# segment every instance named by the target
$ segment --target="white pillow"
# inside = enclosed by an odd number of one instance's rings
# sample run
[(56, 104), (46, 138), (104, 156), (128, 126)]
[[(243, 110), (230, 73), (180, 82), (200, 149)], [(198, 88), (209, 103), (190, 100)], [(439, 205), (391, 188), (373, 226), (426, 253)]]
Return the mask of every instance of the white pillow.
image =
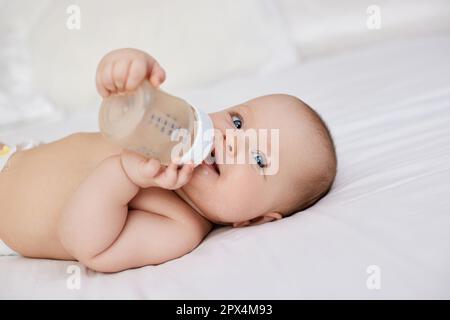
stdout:
[[(348, 0), (344, 1), (326, 0), (278, 0), (278, 4), (282, 15), (286, 21), (291, 39), (304, 59), (320, 55), (332, 53), (353, 47), (371, 44), (381, 40), (418, 35), (437, 33), (450, 33), (450, 0), (397, 0), (393, 1), (385, 0)], [(368, 29), (367, 24), (368, 20), (371, 27), (375, 26), (373, 22), (379, 12), (380, 19), (380, 29)]]
[[(206, 0), (182, 1), (141, 0), (115, 1), (98, 0), (94, 1), (82, 0), (75, 1), (80, 9), (81, 29), (70, 30), (65, 25), (70, 15), (65, 11), (75, 2), (65, 0), (48, 0), (39, 2), (40, 14), (34, 15), (29, 27), (29, 45), (33, 60), (35, 86), (49, 97), (59, 106), (71, 109), (86, 107), (100, 102), (96, 93), (94, 78), (97, 65), (102, 56), (110, 50), (123, 47), (135, 47), (145, 50), (157, 58), (167, 71), (167, 82), (164, 87), (169, 91), (201, 85), (227, 76), (289, 65), (296, 62), (295, 49), (289, 42), (272, 0), (254, 0), (232, 1)], [(25, 8), (18, 3), (15, 8), (15, 15), (26, 14), (35, 5), (35, 1), (30, 1)]]

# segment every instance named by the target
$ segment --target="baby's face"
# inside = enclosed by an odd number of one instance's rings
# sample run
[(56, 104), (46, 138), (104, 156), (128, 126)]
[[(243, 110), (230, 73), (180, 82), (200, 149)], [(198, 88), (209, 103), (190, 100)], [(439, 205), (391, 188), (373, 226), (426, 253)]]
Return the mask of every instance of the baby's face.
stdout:
[[(303, 108), (299, 105), (300, 101), (290, 96), (278, 94), (260, 97), (215, 113), (210, 114), (216, 130), (214, 150), (218, 172), (205, 164), (196, 167), (190, 181), (182, 189), (207, 219), (217, 223), (235, 223), (252, 220), (267, 215), (266, 222), (281, 217), (277, 212), (294, 198), (295, 193), (302, 192), (293, 181), (311, 168), (312, 161), (319, 161), (314, 154), (315, 143), (310, 122), (303, 114)], [(237, 140), (250, 131), (256, 132), (259, 146), (248, 142), (240, 145)], [(260, 128), (267, 132), (266, 144), (258, 134)]]

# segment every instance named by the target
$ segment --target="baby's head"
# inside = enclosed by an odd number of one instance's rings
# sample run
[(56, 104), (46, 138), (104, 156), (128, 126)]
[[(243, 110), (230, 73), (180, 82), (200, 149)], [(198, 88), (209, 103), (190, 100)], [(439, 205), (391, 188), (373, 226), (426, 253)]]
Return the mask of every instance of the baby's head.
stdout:
[[(216, 129), (214, 155), (218, 162), (214, 171), (204, 164), (195, 168), (192, 178), (183, 188), (184, 193), (206, 218), (216, 223), (238, 226), (263, 223), (281, 218), (305, 209), (315, 203), (329, 191), (336, 174), (337, 161), (333, 140), (325, 124), (317, 113), (298, 98), (283, 94), (274, 94), (256, 98), (241, 104), (210, 114)], [(258, 145), (252, 145), (248, 140), (253, 136), (247, 132), (257, 133)], [(267, 143), (258, 133), (267, 131)], [(245, 163), (238, 160), (245, 158)], [(247, 141), (243, 144), (236, 141)], [(279, 139), (275, 138), (277, 131)], [(245, 136), (247, 140), (239, 139)]]

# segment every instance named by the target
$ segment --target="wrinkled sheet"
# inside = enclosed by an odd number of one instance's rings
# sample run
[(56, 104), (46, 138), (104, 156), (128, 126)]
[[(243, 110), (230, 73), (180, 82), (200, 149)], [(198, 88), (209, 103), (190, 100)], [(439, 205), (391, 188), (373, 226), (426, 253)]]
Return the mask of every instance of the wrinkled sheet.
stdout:
[[(144, 298), (157, 299), (174, 298), (209, 299), (222, 298), (247, 299), (358, 298), (364, 299), (399, 298), (450, 298), (450, 58), (450, 37), (431, 37), (385, 43), (332, 57), (315, 60), (271, 74), (258, 74), (213, 84), (194, 90), (176, 93), (208, 111), (232, 105), (261, 94), (283, 92), (297, 95), (319, 111), (334, 134), (339, 160), (339, 170), (335, 184), (329, 195), (308, 210), (277, 222), (241, 229), (224, 228), (213, 231), (194, 252), (159, 266), (150, 266), (109, 275), (93, 272), (74, 262), (28, 259), (20, 257), (0, 257), (0, 298)], [(74, 114), (61, 121), (45, 121), (2, 134), (13, 142), (32, 138), (50, 141), (75, 131), (95, 131), (97, 106), (93, 106), (92, 113)], [(69, 287), (71, 265), (80, 266), (81, 274), (80, 289)], [(372, 280), (381, 286), (374, 289)]]

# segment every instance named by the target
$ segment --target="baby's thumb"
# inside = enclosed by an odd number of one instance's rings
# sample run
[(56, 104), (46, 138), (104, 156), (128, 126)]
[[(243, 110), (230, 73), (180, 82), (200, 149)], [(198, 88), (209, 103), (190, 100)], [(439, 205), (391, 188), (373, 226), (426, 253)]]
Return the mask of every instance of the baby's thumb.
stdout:
[(143, 171), (144, 166), (147, 161), (147, 159), (139, 154), (128, 150), (123, 150), (121, 154), (121, 160), (122, 166), (125, 172), (132, 182), (141, 187), (145, 187), (148, 183), (148, 179), (144, 176)]
[(152, 178), (156, 176), (159, 171), (161, 165), (159, 160), (153, 159), (149, 159), (148, 161), (141, 163), (141, 168), (140, 166), (141, 173), (144, 177), (148, 178)]

